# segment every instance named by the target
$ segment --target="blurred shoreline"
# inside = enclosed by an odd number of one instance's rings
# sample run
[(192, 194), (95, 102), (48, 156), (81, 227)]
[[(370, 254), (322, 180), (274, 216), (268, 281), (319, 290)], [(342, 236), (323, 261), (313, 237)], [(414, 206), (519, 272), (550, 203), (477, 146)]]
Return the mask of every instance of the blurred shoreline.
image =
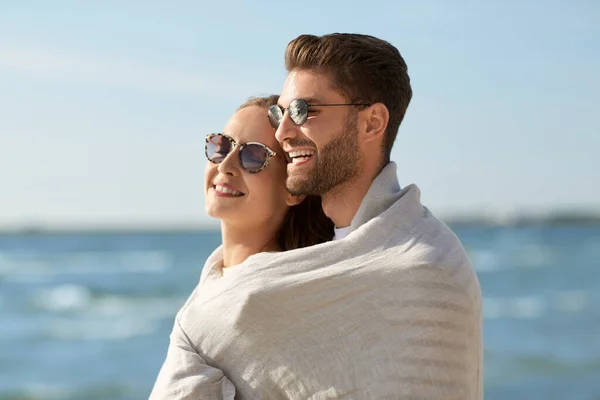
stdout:
[[(201, 232), (214, 232), (220, 230), (220, 224), (178, 223), (156, 223), (143, 223), (121, 224), (109, 223), (95, 224), (91, 223), (77, 224), (53, 224), (32, 223), (28, 224), (13, 224), (6, 226), (0, 226), (0, 235), (29, 234), (48, 234), (99, 233), (141, 233), (146, 232), (170, 234)], [(481, 215), (459, 216), (441, 216), (440, 219), (451, 227), (466, 227), (470, 226), (493, 227), (560, 226), (595, 226), (600, 225), (600, 212), (558, 212), (541, 215), (519, 215), (501, 216)]]

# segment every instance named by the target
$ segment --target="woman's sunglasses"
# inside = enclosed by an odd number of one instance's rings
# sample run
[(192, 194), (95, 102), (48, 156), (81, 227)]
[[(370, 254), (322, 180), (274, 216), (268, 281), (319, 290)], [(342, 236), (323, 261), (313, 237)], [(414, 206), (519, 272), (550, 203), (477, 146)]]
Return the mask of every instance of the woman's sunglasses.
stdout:
[(222, 162), (228, 154), (234, 150), (237, 145), (239, 148), (238, 154), (240, 163), (243, 169), (250, 173), (256, 173), (262, 171), (268, 164), (270, 159), (277, 154), (264, 144), (256, 142), (250, 142), (239, 145), (232, 138), (225, 134), (221, 133), (214, 133), (206, 136), (205, 154), (208, 160), (214, 164), (218, 164)]
[(301, 125), (306, 122), (309, 112), (309, 107), (342, 106), (370, 106), (370, 104), (360, 103), (332, 104), (308, 104), (306, 100), (302, 99), (295, 99), (290, 104), (288, 108), (283, 108), (278, 105), (273, 105), (269, 107), (268, 114), (268, 118), (271, 125), (274, 129), (278, 128), (284, 116), (286, 110), (288, 110), (288, 114), (291, 120), (297, 125)]

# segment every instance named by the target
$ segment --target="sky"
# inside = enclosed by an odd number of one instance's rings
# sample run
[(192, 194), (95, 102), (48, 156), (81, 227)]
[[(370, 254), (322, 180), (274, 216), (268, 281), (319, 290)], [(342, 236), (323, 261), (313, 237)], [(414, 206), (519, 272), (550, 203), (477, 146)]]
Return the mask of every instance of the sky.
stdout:
[(61, 226), (216, 224), (204, 212), (203, 182), (205, 134), (221, 130), (237, 106), (250, 96), (279, 93), (286, 75), (282, 57), (287, 43), (301, 33), (357, 32), (375, 35), (396, 45), (407, 62), (414, 95), (392, 152), (401, 185), (417, 184), (422, 192), (422, 202), (439, 216), (479, 214), (549, 213), (556, 210), (581, 209), (600, 210), (600, 101), (600, 1), (564, 1), (336, 1), (319, 2), (226, 1), (210, 2), (186, 1), (57, 1), (0, 0), (0, 228), (24, 225)]

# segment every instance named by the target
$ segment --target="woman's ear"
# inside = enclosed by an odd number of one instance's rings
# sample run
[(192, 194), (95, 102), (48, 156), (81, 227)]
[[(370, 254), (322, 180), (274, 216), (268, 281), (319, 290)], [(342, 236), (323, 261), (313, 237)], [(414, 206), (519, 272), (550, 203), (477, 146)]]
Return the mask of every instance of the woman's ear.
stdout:
[(290, 193), (288, 193), (288, 195), (286, 197), (286, 204), (291, 207), (299, 204), (306, 198), (306, 195), (299, 195), (297, 196)]

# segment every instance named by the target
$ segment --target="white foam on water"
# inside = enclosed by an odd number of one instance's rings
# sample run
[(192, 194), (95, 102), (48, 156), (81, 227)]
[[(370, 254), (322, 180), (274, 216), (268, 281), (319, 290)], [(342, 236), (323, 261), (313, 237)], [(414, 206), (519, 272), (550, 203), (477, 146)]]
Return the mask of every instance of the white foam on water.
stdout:
[(120, 253), (120, 256), (123, 262), (127, 265), (131, 265), (135, 266), (140, 265), (144, 265), (146, 271), (156, 271), (161, 272), (166, 270), (173, 264), (172, 256), (168, 253), (164, 251), (150, 250), (144, 251), (129, 251)]
[(22, 277), (34, 274), (43, 274), (48, 269), (48, 265), (43, 260), (33, 259), (24, 259), (20, 260), (13, 258), (8, 255), (0, 255), (0, 275), (4, 275), (4, 279), (8, 281), (20, 281)]
[(21, 391), (25, 396), (28, 400), (62, 400), (71, 397), (75, 392), (70, 388), (60, 386), (44, 384), (29, 384), (29, 385), (21, 390)]
[(9, 256), (1, 252), (0, 253), (0, 275), (7, 275), (11, 273), (15, 268)]
[(48, 274), (13, 274), (5, 278), (5, 282), (16, 283), (21, 283), (25, 284), (32, 283), (42, 283), (49, 282), (53, 279), (52, 275)]
[(103, 316), (107, 317), (114, 316), (119, 316), (133, 313), (131, 305), (132, 300), (125, 298), (117, 296), (110, 296), (96, 300), (90, 308), (89, 313), (92, 315)]
[(139, 272), (163, 272), (170, 268), (172, 264), (172, 258), (166, 251), (149, 250), (147, 251), (124, 251), (104, 253), (102, 252), (74, 252), (66, 254), (62, 260), (62, 263), (68, 266), (67, 273), (85, 274), (94, 273), (117, 273), (130, 272), (134, 273)]
[(499, 269), (500, 265), (498, 253), (496, 251), (489, 249), (478, 249), (474, 250), (470, 250), (468, 255), (472, 263), (474, 268), (478, 273), (485, 272), (489, 272), (494, 271)]
[(78, 275), (140, 273), (162, 273), (168, 270), (173, 264), (172, 256), (164, 251), (122, 251), (109, 253), (95, 252), (86, 252), (66, 253), (56, 256), (33, 255), (34, 258), (20, 259), (4, 254), (0, 260), (0, 273), (6, 276), (6, 280), (14, 282), (32, 282), (47, 281), (51, 278), (58, 275)]
[(51, 328), (51, 335), (57, 339), (68, 340), (99, 340), (116, 341), (149, 335), (157, 331), (160, 328), (158, 322), (144, 319), (126, 317), (128, 318), (109, 318), (93, 319), (89, 318), (74, 320), (60, 320), (55, 322)]
[(528, 245), (524, 245), (516, 251), (516, 258), (512, 263), (518, 264), (525, 267), (542, 267), (550, 265), (552, 262), (552, 255), (550, 249), (539, 245), (530, 244)]
[(559, 293), (555, 296), (554, 301), (555, 307), (559, 310), (563, 312), (570, 313), (576, 313), (584, 310), (590, 301), (589, 295), (586, 291), (580, 290), (575, 290), (573, 291), (568, 291)]
[[(174, 320), (176, 313), (186, 300), (184, 297), (149, 297), (141, 298), (112, 295), (95, 298), (87, 287), (79, 285), (61, 285), (50, 289), (42, 290), (33, 296), (33, 302), (37, 307), (54, 315), (41, 329), (56, 339), (67, 340), (122, 340), (151, 334), (157, 331), (165, 319)], [(75, 314), (63, 314), (69, 312)]]
[(483, 299), (483, 314), (486, 319), (504, 318), (533, 319), (541, 317), (547, 313), (556, 311), (568, 313), (575, 313), (582, 312), (591, 302), (589, 293), (583, 290), (574, 290), (554, 293), (549, 299), (545, 299), (539, 296), (528, 296), (509, 298), (491, 298), (487, 297)]
[[(545, 267), (552, 264), (552, 256), (551, 249), (535, 244), (528, 244), (516, 247), (510, 251), (491, 248), (486, 248), (470, 250), (468, 254), (476, 272), (480, 273), (493, 271), (514, 269), (518, 267), (535, 268)], [(503, 258), (503, 254), (510, 255)]]
[(79, 312), (89, 316), (100, 317), (116, 317), (129, 316), (133, 318), (143, 317), (153, 319), (160, 319), (174, 315), (185, 302), (186, 298), (173, 296), (167, 297), (133, 297), (118, 295), (109, 295), (97, 297), (92, 296), (91, 291), (86, 286), (70, 284), (64, 284), (50, 289), (40, 290), (33, 296), (32, 303), (39, 309), (55, 313), (70, 312)]
[(512, 304), (513, 316), (516, 318), (520, 318), (533, 319), (538, 318), (542, 316), (547, 312), (548, 306), (547, 301), (541, 298), (537, 297), (529, 296), (531, 297), (520, 297), (513, 300)]
[(483, 298), (483, 316), (487, 319), (505, 318), (526, 319), (534, 319), (542, 316), (548, 311), (548, 305), (547, 301), (540, 297), (532, 296), (523, 296), (525, 297), (505, 298)]
[(178, 297), (158, 298), (130, 298), (119, 296), (109, 296), (95, 300), (88, 311), (89, 315), (104, 317), (115, 316), (141, 316), (153, 319), (160, 319), (171, 316), (174, 316), (178, 309), (185, 302), (185, 298)]
[(39, 292), (34, 298), (34, 304), (41, 309), (55, 312), (81, 310), (87, 309), (91, 301), (91, 294), (88, 288), (80, 285), (65, 284), (57, 287)]
[[(600, 236), (591, 236), (587, 238), (588, 239), (584, 242), (583, 249), (584, 247), (584, 252), (594, 258), (599, 257), (600, 257)], [(600, 267), (600, 258), (597, 259), (599, 265)]]

